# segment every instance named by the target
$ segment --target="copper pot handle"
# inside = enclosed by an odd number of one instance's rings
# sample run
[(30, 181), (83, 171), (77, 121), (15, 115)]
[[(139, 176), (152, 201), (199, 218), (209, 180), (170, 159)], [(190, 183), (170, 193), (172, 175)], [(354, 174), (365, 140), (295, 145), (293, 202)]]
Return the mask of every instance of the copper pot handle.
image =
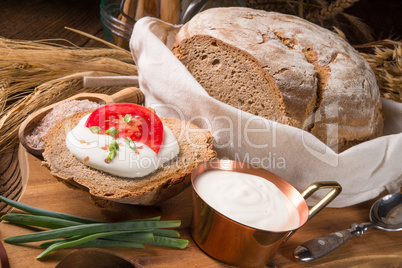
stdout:
[(309, 210), (309, 214), (308, 221), (312, 218), (325, 207), (331, 202), (341, 193), (342, 189), (341, 185), (338, 183), (334, 181), (329, 181), (325, 182), (317, 182), (312, 184), (305, 189), (301, 194), (304, 199), (307, 199), (314, 193), (318, 190), (328, 188), (332, 188), (332, 190), (328, 193), (319, 201), (312, 207)]

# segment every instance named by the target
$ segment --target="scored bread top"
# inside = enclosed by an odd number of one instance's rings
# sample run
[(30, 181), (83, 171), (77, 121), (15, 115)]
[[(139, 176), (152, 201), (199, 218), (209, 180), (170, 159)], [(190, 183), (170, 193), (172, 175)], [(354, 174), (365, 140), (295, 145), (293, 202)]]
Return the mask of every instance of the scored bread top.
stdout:
[(365, 59), (347, 42), (332, 32), (298, 17), (289, 15), (246, 8), (231, 7), (210, 9), (198, 14), (182, 27), (176, 37), (173, 53), (177, 56), (212, 97), (240, 109), (262, 117), (309, 131), (329, 146), (337, 150), (341, 151), (356, 143), (382, 135), (383, 121), (379, 91), (374, 74)]
[[(160, 117), (166, 127), (170, 128), (177, 139), (180, 149), (179, 155), (174, 159), (164, 164), (154, 172), (146, 176), (139, 178), (126, 178), (114, 176), (104, 172), (88, 167), (76, 159), (67, 148), (65, 139), (68, 132), (77, 125), (80, 119), (89, 112), (84, 112), (68, 117), (60, 123), (50, 129), (45, 137), (45, 147), (43, 155), (44, 159), (43, 165), (47, 166), (50, 170), (51, 174), (62, 181), (79, 188), (88, 190), (91, 195), (97, 197), (125, 203), (133, 203), (146, 205), (150, 205), (162, 201), (160, 195), (166, 199), (178, 193), (189, 185), (189, 180), (185, 177), (190, 174), (196, 166), (215, 157), (216, 153), (212, 149), (212, 144), (213, 138), (208, 130), (200, 129), (184, 121), (177, 119)], [(166, 192), (161, 195), (161, 191)]]

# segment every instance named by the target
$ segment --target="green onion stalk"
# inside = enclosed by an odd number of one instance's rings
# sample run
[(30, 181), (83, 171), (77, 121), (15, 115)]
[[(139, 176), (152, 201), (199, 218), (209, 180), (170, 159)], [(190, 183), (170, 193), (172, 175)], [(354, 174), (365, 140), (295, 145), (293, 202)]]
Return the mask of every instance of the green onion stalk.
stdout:
[(179, 228), (182, 222), (178, 220), (161, 221), (159, 216), (147, 219), (138, 219), (120, 222), (108, 223), (92, 219), (42, 209), (34, 207), (0, 196), (0, 201), (30, 214), (6, 214), (0, 218), (13, 224), (46, 228), (49, 229), (21, 235), (11, 236), (4, 239), (6, 243), (16, 244), (43, 241), (40, 247), (46, 249), (36, 259), (41, 259), (53, 251), (61, 248), (78, 247), (120, 247), (145, 248), (144, 244), (175, 248), (180, 249), (185, 249), (188, 245), (190, 241), (180, 238), (179, 232), (171, 228)]

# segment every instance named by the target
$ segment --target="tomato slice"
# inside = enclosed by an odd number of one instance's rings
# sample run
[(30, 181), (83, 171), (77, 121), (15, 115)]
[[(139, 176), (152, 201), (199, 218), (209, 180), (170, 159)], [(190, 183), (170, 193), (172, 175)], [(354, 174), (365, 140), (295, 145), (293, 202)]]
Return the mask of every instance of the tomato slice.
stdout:
[[(86, 127), (100, 127), (98, 134), (106, 134), (106, 131), (113, 127), (119, 131), (114, 137), (120, 137), (125, 139), (129, 137), (134, 141), (143, 143), (149, 147), (158, 155), (163, 138), (163, 124), (159, 117), (152, 111), (142, 106), (130, 103), (120, 103), (116, 104), (111, 104), (99, 107), (89, 116), (85, 124)], [(126, 115), (131, 116), (131, 120), (127, 123), (124, 119)]]

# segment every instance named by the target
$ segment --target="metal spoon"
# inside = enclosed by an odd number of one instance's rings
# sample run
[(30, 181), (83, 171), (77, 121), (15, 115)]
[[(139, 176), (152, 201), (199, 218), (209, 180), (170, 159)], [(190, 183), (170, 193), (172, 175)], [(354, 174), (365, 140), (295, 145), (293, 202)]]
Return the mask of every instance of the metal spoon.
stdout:
[(122, 268), (135, 268), (135, 265), (129, 261), (119, 256), (112, 252), (106, 250), (94, 249), (82, 249), (71, 253), (62, 259), (55, 267), (56, 268), (84, 267), (87, 268), (113, 268), (117, 267)]
[(370, 222), (359, 224), (361, 225), (353, 224), (350, 229), (325, 235), (311, 240), (301, 245), (295, 249), (294, 254), (295, 259), (304, 262), (311, 261), (322, 257), (335, 250), (356, 235), (358, 237), (362, 236), (369, 228), (373, 227), (387, 231), (398, 231), (402, 230), (402, 193), (396, 193), (394, 194), (390, 194), (381, 198), (374, 203), (370, 210)]

